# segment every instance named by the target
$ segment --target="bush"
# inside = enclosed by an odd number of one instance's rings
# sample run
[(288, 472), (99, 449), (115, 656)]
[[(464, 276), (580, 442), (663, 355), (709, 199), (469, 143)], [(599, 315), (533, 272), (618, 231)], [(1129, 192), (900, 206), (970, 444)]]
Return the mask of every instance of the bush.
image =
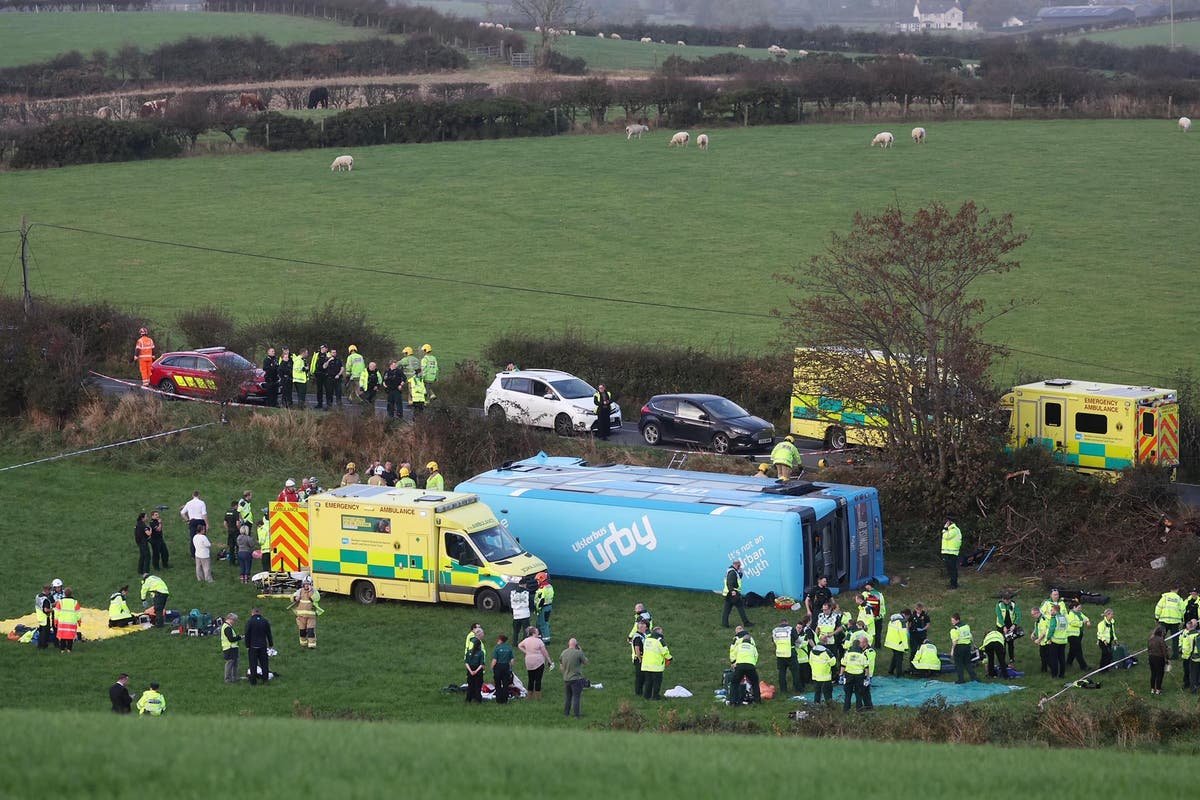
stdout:
[(368, 361), (383, 363), (391, 357), (399, 357), (397, 345), (391, 337), (378, 329), (364, 310), (351, 304), (330, 301), (323, 307), (297, 313), (294, 309), (282, 309), (276, 316), (246, 325), (237, 332), (238, 337), (245, 341), (247, 349), (274, 347), (278, 349), (289, 346), (294, 353), (305, 347), (314, 352), (322, 343), (337, 348), (344, 359), (346, 347), (353, 342)]
[(55, 167), (78, 164), (115, 162), (175, 156), (182, 152), (180, 144), (166, 132), (163, 125), (157, 122), (103, 120), (87, 117), (77, 117), (53, 121), (43, 127), (26, 132), (18, 141), (11, 164), (15, 168), (42, 167)]
[(568, 56), (556, 50), (548, 50), (542, 61), (542, 67), (548, 71), (556, 74), (571, 75), (583, 75), (587, 73), (586, 61), (582, 58)]
[(222, 309), (210, 306), (192, 310), (183, 311), (177, 316), (176, 325), (184, 335), (184, 344), (191, 348), (222, 346), (240, 353), (247, 350), (250, 343), (239, 329), (233, 315)]

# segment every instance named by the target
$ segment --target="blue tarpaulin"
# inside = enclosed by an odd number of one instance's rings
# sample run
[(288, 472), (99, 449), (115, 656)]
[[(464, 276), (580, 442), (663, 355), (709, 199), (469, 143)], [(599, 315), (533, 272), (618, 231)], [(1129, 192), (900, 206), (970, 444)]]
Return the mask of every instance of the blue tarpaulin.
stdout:
[[(959, 684), (949, 681), (912, 678), (872, 677), (870, 689), (873, 705), (877, 707), (892, 706), (915, 707), (939, 696), (943, 698), (948, 706), (984, 700), (990, 697), (1019, 690), (1024, 687), (995, 682), (970, 682)], [(841, 687), (834, 686), (834, 703), (844, 702)], [(807, 692), (802, 698), (807, 703), (811, 703), (813, 694)]]

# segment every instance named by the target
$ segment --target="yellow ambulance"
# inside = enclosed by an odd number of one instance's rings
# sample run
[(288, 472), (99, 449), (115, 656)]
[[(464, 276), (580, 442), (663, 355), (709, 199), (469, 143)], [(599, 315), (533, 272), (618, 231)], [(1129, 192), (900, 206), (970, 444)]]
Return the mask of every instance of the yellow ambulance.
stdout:
[(1179, 408), (1176, 390), (1062, 379), (1052, 379), (1018, 386), (1004, 396), (1002, 403), (1011, 410), (1011, 447), (1040, 446), (1052, 451), (1055, 460), (1083, 472), (1113, 475), (1135, 464), (1153, 464), (1170, 468), (1173, 480), (1179, 461)]
[(516, 584), (546, 570), (545, 562), (525, 551), (483, 502), (471, 494), (355, 484), (310, 497), (306, 503), (271, 503), (270, 508), (272, 570), (311, 571), (316, 588), (325, 593), (349, 595), (366, 605), (379, 598), (414, 601), (472, 604), (481, 611), (498, 611), (509, 606), (509, 594)]
[[(848, 443), (878, 447), (885, 443), (884, 429), (889, 425), (882, 409), (834, 395), (819, 377), (810, 373), (806, 364), (805, 348), (796, 348), (793, 378), (793, 390), (789, 412), (790, 421), (789, 430), (792, 435), (822, 441), (827, 449), (842, 450)], [(883, 361), (884, 355), (876, 351), (846, 351), (846, 356)]]

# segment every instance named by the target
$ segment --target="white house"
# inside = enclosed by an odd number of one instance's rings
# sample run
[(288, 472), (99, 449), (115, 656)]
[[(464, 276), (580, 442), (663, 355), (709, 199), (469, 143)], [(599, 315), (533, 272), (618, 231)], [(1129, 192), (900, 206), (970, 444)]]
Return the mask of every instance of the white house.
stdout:
[(933, 30), (978, 30), (978, 23), (973, 21), (965, 21), (962, 7), (957, 0), (915, 0), (911, 22), (899, 22), (900, 29), (910, 31)]
[(1015, 16), (1011, 16), (1002, 22), (1001, 27), (1007, 29), (1019, 27), (1023, 27), (1025, 24), (1023, 20)]

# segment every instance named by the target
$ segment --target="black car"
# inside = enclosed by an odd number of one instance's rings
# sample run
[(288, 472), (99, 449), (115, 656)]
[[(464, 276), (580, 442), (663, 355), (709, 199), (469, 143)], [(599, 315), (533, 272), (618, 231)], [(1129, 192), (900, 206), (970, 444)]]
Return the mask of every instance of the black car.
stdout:
[(651, 445), (671, 441), (697, 444), (719, 453), (754, 450), (771, 446), (774, 441), (775, 430), (772, 424), (751, 414), (735, 403), (723, 397), (706, 394), (655, 395), (641, 410), (639, 429), (644, 440)]

